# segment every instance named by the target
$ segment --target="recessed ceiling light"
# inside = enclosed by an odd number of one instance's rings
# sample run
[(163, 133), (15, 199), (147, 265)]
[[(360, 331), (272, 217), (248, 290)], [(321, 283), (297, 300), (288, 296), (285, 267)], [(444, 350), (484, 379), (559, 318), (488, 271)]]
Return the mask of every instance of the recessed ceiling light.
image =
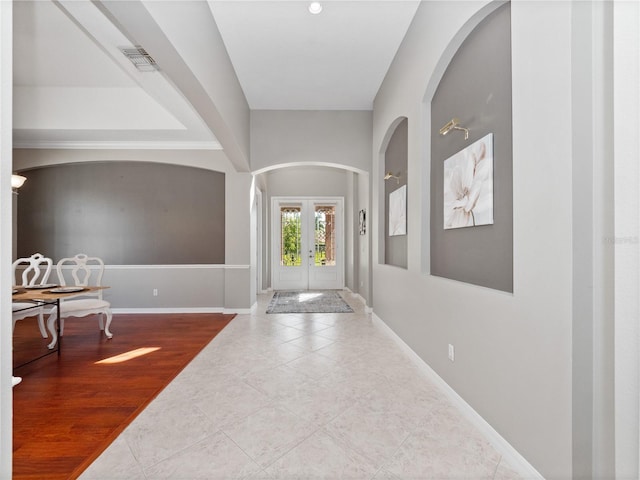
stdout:
[(315, 15), (321, 13), (321, 12), (323, 8), (320, 2), (315, 1), (310, 4), (308, 9), (310, 13)]

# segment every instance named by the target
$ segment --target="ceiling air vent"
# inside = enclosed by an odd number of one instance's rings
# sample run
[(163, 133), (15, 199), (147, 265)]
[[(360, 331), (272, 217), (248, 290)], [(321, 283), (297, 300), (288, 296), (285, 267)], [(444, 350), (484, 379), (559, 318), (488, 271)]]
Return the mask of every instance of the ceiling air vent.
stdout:
[(130, 60), (139, 71), (146, 72), (160, 70), (154, 59), (147, 53), (145, 49), (139, 46), (134, 46), (132, 47), (121, 47), (120, 49), (125, 56)]

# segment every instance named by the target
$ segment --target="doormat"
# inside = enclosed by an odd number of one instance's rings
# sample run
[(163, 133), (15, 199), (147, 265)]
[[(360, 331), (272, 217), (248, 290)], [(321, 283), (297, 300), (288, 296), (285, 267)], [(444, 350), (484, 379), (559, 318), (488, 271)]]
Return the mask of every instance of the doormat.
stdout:
[(334, 291), (279, 291), (274, 293), (266, 312), (267, 314), (282, 313), (352, 313), (353, 309), (345, 302), (338, 292)]

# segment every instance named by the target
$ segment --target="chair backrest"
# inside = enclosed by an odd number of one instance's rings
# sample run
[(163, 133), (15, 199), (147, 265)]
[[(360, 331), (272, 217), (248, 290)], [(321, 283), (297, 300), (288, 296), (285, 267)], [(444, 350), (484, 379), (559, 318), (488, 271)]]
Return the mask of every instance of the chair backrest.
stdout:
[[(90, 257), (85, 254), (78, 254), (73, 257), (62, 258), (56, 265), (56, 269), (60, 285), (63, 286), (71, 285), (76, 286), (101, 286), (102, 279), (104, 272), (104, 263), (101, 258), (95, 257)], [(91, 295), (102, 298), (102, 291), (100, 290)]]
[(35, 253), (30, 257), (19, 258), (12, 264), (14, 279), (16, 279), (16, 272), (20, 265), (25, 264), (29, 264), (22, 272), (21, 278), (22, 278), (21, 286), (33, 286), (39, 284), (45, 284), (47, 281), (51, 272), (53, 263), (51, 259), (39, 253)]

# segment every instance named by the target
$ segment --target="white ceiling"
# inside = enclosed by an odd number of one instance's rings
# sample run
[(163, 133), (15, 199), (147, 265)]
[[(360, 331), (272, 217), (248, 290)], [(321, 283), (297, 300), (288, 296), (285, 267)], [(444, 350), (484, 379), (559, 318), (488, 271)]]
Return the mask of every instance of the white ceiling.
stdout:
[(308, 12), (309, 1), (210, 1), (210, 5), (250, 107), (254, 109), (337, 110), (368, 110), (372, 108), (373, 100), (416, 11), (419, 1), (396, 0), (357, 1), (323, 1), (323, 11), (316, 16)]
[[(105, 148), (137, 145), (144, 149), (164, 144), (166, 148), (221, 148), (216, 138), (172, 81), (161, 72), (141, 73), (132, 66), (117, 48), (130, 44), (124, 29), (105, 15), (98, 2), (70, 0), (24, 0), (14, 3), (14, 144), (18, 147), (50, 147)], [(419, 0), (342, 0), (324, 1), (322, 14), (312, 16), (307, 9), (310, 1), (230, 0), (210, 0), (209, 4), (248, 103), (251, 109), (338, 110), (370, 110), (377, 91), (419, 4)], [(176, 3), (176, 15), (180, 10), (179, 0), (162, 0)]]

